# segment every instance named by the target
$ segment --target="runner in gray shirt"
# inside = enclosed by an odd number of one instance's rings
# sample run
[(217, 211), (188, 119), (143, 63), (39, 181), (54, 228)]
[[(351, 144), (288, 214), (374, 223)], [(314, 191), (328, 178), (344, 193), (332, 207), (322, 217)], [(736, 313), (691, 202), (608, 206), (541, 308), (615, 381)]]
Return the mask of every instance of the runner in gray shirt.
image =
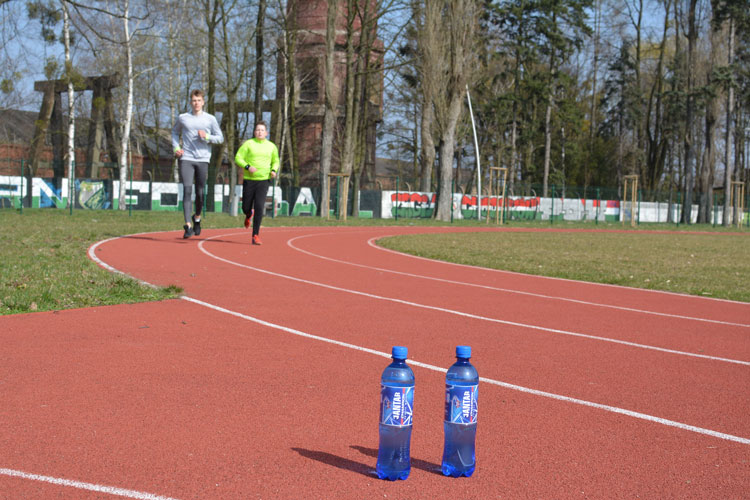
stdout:
[[(183, 185), (184, 238), (188, 238), (201, 233), (200, 220), (203, 206), (204, 190), (211, 153), (211, 144), (221, 144), (224, 139), (218, 123), (213, 115), (203, 112), (204, 100), (204, 95), (202, 91), (196, 89), (191, 92), (191, 101), (192, 113), (186, 113), (180, 114), (172, 130), (172, 144), (175, 155), (178, 159), (180, 179)], [(195, 181), (195, 214), (191, 216), (192, 206), (192, 187)], [(182, 137), (182, 146), (179, 144)]]

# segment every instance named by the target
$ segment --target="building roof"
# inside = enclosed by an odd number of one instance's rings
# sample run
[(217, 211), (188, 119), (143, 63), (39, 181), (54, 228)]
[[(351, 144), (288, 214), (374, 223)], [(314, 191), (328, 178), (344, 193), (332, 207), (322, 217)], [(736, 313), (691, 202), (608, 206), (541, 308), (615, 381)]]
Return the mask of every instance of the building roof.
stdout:
[(34, 123), (39, 113), (35, 112), (7, 109), (2, 109), (0, 112), (0, 143), (21, 143), (30, 144), (33, 135), (34, 127)]
[[(38, 116), (38, 112), (9, 109), (0, 109), (0, 144), (21, 144), (27, 146), (31, 144), (34, 132), (35, 122)], [(170, 129), (159, 129), (155, 134), (153, 127), (144, 130), (134, 127), (131, 132), (131, 140), (134, 153), (153, 158), (158, 153), (159, 158), (173, 158)], [(90, 121), (86, 116), (76, 119), (76, 134), (75, 142), (77, 148), (85, 148), (87, 144)], [(51, 144), (48, 130), (47, 144)]]

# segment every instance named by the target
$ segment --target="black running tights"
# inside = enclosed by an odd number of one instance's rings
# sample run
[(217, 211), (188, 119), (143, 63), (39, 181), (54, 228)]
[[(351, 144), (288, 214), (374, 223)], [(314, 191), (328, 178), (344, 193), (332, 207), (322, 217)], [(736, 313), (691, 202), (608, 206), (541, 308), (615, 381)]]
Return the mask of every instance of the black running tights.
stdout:
[(253, 235), (259, 234), (262, 220), (264, 214), (264, 210), (269, 183), (269, 180), (249, 180), (245, 179), (243, 182), (242, 207), (243, 213), (247, 216), (254, 212), (253, 221)]

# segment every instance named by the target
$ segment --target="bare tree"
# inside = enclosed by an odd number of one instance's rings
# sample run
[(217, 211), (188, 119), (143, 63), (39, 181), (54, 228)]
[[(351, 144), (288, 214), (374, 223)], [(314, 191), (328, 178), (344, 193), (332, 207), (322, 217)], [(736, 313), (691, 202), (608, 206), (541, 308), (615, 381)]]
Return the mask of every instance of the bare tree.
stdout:
[(419, 86), (421, 98), (420, 135), (421, 139), (420, 170), (421, 184), (420, 189), (424, 192), (432, 191), (433, 169), (436, 157), (434, 136), (435, 120), (435, 96), (440, 88), (444, 88), (447, 71), (447, 62), (444, 58), (444, 51), (440, 46), (445, 40), (442, 33), (443, 12), (444, 6), (443, 2), (424, 0), (413, 0), (414, 15), (417, 31), (417, 41), (418, 57), (416, 61), (416, 67), (419, 77)]
[[(68, 107), (68, 130), (67, 135), (68, 141), (66, 154), (65, 156), (69, 182), (73, 183), (75, 175), (74, 173), (75, 163), (75, 92), (73, 80), (73, 67), (71, 57), (70, 23), (67, 5), (62, 1), (63, 19), (63, 33), (65, 60), (65, 77), (67, 81)], [(68, 203), (72, 208), (74, 200), (69, 198)], [(73, 192), (71, 184), (71, 192)]]
[[(719, 31), (727, 35), (727, 65), (729, 69), (726, 81), (726, 110), (724, 138), (724, 163), (725, 167), (723, 215), (722, 224), (726, 227), (732, 224), (731, 215), (732, 210), (730, 202), (732, 186), (733, 169), (730, 138), (732, 138), (732, 130), (735, 119), (735, 88), (737, 84), (734, 73), (731, 69), (735, 63), (738, 20), (742, 19), (747, 7), (745, 3), (739, 0), (712, 0), (713, 16), (712, 22), (714, 31)], [(735, 144), (736, 154), (742, 148)]]
[(296, 55), (299, 35), (297, 21), (299, 0), (287, 0), (286, 6), (282, 0), (277, 0), (276, 7), (277, 14), (274, 19), (278, 33), (279, 44), (277, 50), (279, 66), (277, 72), (281, 78), (281, 86), (277, 80), (277, 116), (272, 116), (272, 132), (274, 136), (273, 140), (279, 148), (280, 164), (289, 166), (289, 174), (293, 188), (300, 188), (299, 158), (297, 148), (297, 137), (296, 133), (297, 121), (300, 117), (297, 112), (298, 108), (298, 68)]
[[(238, 141), (237, 134), (238, 94), (245, 80), (245, 73), (251, 66), (250, 43), (242, 42), (238, 44), (230, 31), (229, 21), (232, 17), (222, 1), (221, 8), (221, 25), (222, 47), (224, 58), (224, 68), (225, 84), (224, 89), (227, 99), (227, 107), (222, 118), (222, 123), (226, 141), (214, 149), (213, 155), (222, 159), (225, 146), (230, 165), (229, 184), (230, 188), (229, 201), (231, 215), (237, 215), (237, 202), (235, 194), (238, 176), (237, 168), (234, 159)], [(258, 87), (256, 84), (256, 100), (254, 109), (258, 112)], [(233, 57), (233, 49), (239, 45), (239, 54)], [(260, 102), (262, 107), (262, 83), (260, 87), (261, 97)], [(252, 37), (251, 32), (245, 41), (249, 42)], [(257, 113), (254, 119), (258, 120)], [(255, 32), (256, 38), (259, 32)], [(242, 36), (240, 31), (237, 35)], [(255, 28), (261, 30), (260, 26)]]
[(694, 166), (695, 151), (693, 141), (693, 122), (695, 111), (695, 97), (694, 93), (695, 81), (695, 76), (692, 70), (695, 66), (697, 48), (698, 28), (696, 21), (696, 12), (697, 0), (689, 0), (687, 16), (687, 29), (682, 30), (687, 33), (688, 48), (687, 55), (687, 66), (688, 70), (686, 76), (687, 84), (686, 89), (686, 108), (685, 123), (683, 133), (683, 140), (685, 151), (684, 165), (685, 173), (685, 192), (682, 217), (682, 222), (689, 224), (691, 220), (694, 182)]
[(264, 76), (264, 44), (266, 7), (267, 9), (266, 0), (259, 0), (257, 20), (255, 31), (256, 45), (256, 62), (254, 116), (255, 124), (262, 119)]
[[(142, 15), (132, 15), (130, 0), (118, 0), (113, 3), (105, 3), (106, 8), (101, 8), (95, 5), (82, 4), (74, 0), (64, 0), (73, 7), (79, 15), (79, 20), (98, 38), (123, 50), (126, 81), (126, 102), (121, 123), (120, 146), (120, 152), (118, 160), (119, 172), (119, 209), (124, 210), (128, 207), (125, 199), (126, 191), (126, 183), (130, 158), (131, 126), (133, 119), (134, 83), (136, 76), (133, 64), (133, 48), (135, 36), (141, 31), (148, 29), (139, 27), (140, 23), (149, 18), (148, 6), (143, 4)], [(108, 31), (113, 35), (107, 34), (103, 30), (95, 28), (83, 13), (87, 11), (91, 13), (104, 15), (113, 23)], [(101, 51), (102, 47), (95, 48), (93, 43), (89, 40), (90, 45), (97, 51)], [(131, 22), (135, 22), (136, 26), (131, 31)], [(121, 27), (115, 26), (118, 21), (122, 23)]]
[(338, 1), (328, 0), (327, 10), (325, 44), (325, 105), (322, 132), (322, 138), (320, 162), (320, 174), (321, 194), (320, 217), (328, 217), (330, 196), (329, 189), (329, 174), (331, 170), (333, 146), (333, 141), (335, 133), (338, 102), (338, 88), (334, 80), (336, 60), (336, 42), (338, 11)]
[(441, 59), (447, 62), (446, 72), (447, 84), (443, 91), (435, 96), (435, 111), (439, 134), (439, 180), (438, 202), (435, 216), (438, 220), (449, 221), (451, 216), (453, 168), (456, 130), (465, 103), (465, 89), (471, 78), (476, 57), (476, 35), (478, 15), (478, 3), (474, 0), (449, 0), (444, 2), (443, 31), (442, 35), (445, 39), (445, 43), (441, 45), (442, 55)]
[[(725, 145), (724, 160), (725, 167), (723, 217), (722, 222), (724, 227), (728, 227), (731, 223), (729, 218), (730, 206), (730, 196), (727, 195), (731, 192), (733, 167), (731, 162), (730, 143), (734, 111), (734, 86), (732, 81), (730, 81), (727, 90), (726, 113), (726, 122), (724, 140)], [(728, 65), (732, 65), (734, 61), (735, 45), (735, 27), (734, 18), (728, 19), (728, 48), (727, 59)]]

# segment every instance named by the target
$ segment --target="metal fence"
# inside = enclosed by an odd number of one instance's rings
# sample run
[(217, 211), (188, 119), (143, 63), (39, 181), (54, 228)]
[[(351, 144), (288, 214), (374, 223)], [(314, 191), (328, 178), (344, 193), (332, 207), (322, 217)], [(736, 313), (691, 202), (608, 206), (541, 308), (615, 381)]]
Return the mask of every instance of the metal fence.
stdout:
[[(621, 191), (610, 188), (549, 185), (546, 198), (540, 185), (517, 184), (503, 192), (489, 185), (481, 197), (454, 191), (452, 195), (451, 216), (453, 220), (472, 219), (495, 223), (511, 221), (536, 221), (552, 223), (564, 221), (625, 222), (635, 225), (643, 223), (680, 223), (683, 219), (683, 194), (677, 190), (652, 192), (638, 190), (631, 199), (623, 199)], [(0, 175), (0, 208), (22, 209), (31, 207), (79, 210), (120, 208), (122, 202), (127, 210), (182, 210), (182, 186), (175, 182), (158, 180), (164, 176), (147, 175), (148, 180), (133, 180), (132, 165), (124, 189), (124, 199), (120, 200), (120, 184), (118, 166), (110, 163), (100, 171), (109, 173), (105, 178), (94, 179), (71, 177), (30, 177), (24, 160), (0, 159), (0, 172), (8, 175)], [(396, 186), (393, 190), (362, 190), (348, 193), (346, 215), (356, 215), (362, 218), (432, 218), (437, 204), (437, 193), (402, 190), (397, 178), (389, 185)], [(274, 181), (267, 204), (271, 216), (304, 216), (319, 215), (320, 187), (295, 187)], [(750, 197), (742, 185), (733, 198), (730, 207), (732, 224), (750, 227), (748, 212)], [(230, 186), (219, 179), (212, 193), (212, 203), (205, 205), (208, 212), (230, 212)], [(709, 223), (716, 225), (723, 223), (724, 193), (716, 193), (712, 196)], [(330, 186), (330, 214), (338, 218), (344, 214), (344, 208), (338, 205), (340, 184)], [(698, 205), (692, 203), (690, 223), (698, 221)], [(241, 199), (241, 185), (236, 185), (235, 196)], [(86, 169), (76, 167), (75, 174), (82, 173)], [(694, 200), (700, 199), (701, 193), (696, 193)]]

